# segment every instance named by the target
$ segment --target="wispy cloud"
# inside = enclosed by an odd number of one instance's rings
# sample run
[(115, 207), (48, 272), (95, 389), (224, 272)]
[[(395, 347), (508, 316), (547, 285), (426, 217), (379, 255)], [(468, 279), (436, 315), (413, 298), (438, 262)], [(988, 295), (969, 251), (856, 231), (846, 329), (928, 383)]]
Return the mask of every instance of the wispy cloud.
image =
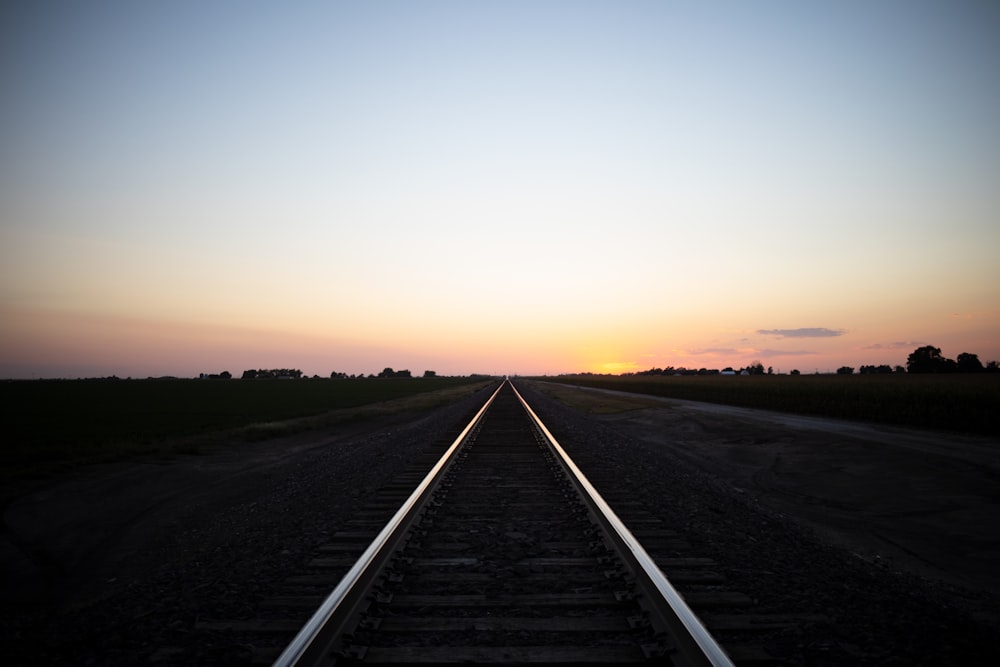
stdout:
[(847, 332), (842, 329), (833, 329), (819, 327), (819, 328), (776, 329), (767, 330), (761, 329), (756, 331), (758, 334), (775, 336), (781, 338), (814, 338), (835, 337), (843, 335)]
[(815, 355), (816, 351), (808, 350), (783, 350), (768, 348), (757, 348), (753, 347), (735, 348), (716, 347), (714, 348), (705, 348), (687, 351), (687, 355), (692, 357), (703, 356), (722, 357), (732, 359), (765, 359), (778, 357), (805, 356)]
[(862, 349), (873, 350), (888, 350), (911, 349), (927, 344), (919, 341), (896, 341), (898, 342), (886, 343), (877, 343), (862, 347)]
[(726, 348), (720, 347), (718, 348), (704, 348), (690, 351), (687, 353), (693, 356), (708, 355), (733, 355), (742, 354), (746, 351), (733, 348)]
[(815, 355), (817, 352), (806, 350), (785, 350), (763, 349), (759, 351), (759, 355), (763, 358), (779, 357), (798, 356), (806, 356)]

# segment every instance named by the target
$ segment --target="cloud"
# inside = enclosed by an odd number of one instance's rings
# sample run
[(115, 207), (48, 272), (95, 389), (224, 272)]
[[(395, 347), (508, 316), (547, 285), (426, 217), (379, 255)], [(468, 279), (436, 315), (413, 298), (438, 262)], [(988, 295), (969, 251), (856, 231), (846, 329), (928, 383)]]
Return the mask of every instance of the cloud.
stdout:
[(816, 351), (802, 350), (785, 350), (763, 349), (759, 351), (759, 356), (765, 358), (795, 356), (808, 356), (815, 355)]
[(783, 338), (815, 338), (834, 337), (844, 335), (847, 331), (840, 329), (816, 328), (799, 328), (797, 329), (785, 329), (757, 330), (757, 333), (763, 335), (771, 335)]
[(980, 311), (957, 312), (953, 312), (949, 315), (952, 319), (973, 320), (990, 319), (995, 318), (997, 314), (997, 310), (978, 310)]
[(877, 343), (863, 347), (860, 349), (875, 350), (887, 350), (912, 349), (927, 344), (922, 342), (914, 341), (907, 342), (903, 341), (897, 341), (899, 342), (885, 343), (887, 344)]
[(732, 348), (702, 348), (704, 349), (692, 350), (688, 353), (693, 356), (708, 355), (732, 355), (743, 354), (745, 351)]
[(727, 360), (719, 363), (737, 363), (731, 360), (763, 360), (776, 358), (799, 357), (808, 357), (816, 355), (817, 351), (800, 349), (792, 350), (783, 350), (768, 348), (730, 348), (718, 347), (716, 348), (706, 348), (688, 351), (686, 356), (697, 357), (703, 355)]

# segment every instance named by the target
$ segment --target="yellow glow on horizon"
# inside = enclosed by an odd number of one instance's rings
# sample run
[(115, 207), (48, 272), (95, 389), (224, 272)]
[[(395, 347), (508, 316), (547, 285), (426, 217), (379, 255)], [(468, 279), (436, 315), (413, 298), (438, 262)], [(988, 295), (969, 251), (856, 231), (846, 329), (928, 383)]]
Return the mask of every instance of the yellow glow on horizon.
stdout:
[(632, 361), (613, 361), (600, 363), (592, 372), (603, 374), (619, 374), (633, 372), (641, 370), (636, 362)]

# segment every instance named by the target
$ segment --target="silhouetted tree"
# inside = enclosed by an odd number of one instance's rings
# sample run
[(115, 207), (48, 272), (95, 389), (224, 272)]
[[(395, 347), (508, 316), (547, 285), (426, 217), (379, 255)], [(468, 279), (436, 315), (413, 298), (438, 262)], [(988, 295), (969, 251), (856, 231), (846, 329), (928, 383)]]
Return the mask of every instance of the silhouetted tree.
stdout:
[(794, 376), (800, 375), (800, 371), (798, 369), (794, 369), (790, 371), (790, 375), (796, 375)]
[(745, 370), (751, 375), (764, 375), (764, 368), (763, 364), (759, 361), (753, 361)]
[(982, 372), (984, 368), (977, 355), (963, 352), (957, 356), (956, 363), (956, 368), (958, 372)]
[(436, 372), (432, 370), (425, 370), (423, 374), (424, 379), (425, 378), (431, 378), (436, 377)]
[(929, 373), (946, 372), (950, 362), (942, 356), (940, 348), (928, 345), (918, 348), (907, 357), (907, 370), (911, 373)]
[(262, 369), (257, 370), (252, 369), (243, 371), (242, 379), (266, 379), (289, 378), (300, 379), (302, 375), (302, 371), (298, 369), (272, 369), (268, 370)]
[(854, 367), (843, 366), (837, 369), (837, 374), (846, 375), (851, 375), (854, 371)]

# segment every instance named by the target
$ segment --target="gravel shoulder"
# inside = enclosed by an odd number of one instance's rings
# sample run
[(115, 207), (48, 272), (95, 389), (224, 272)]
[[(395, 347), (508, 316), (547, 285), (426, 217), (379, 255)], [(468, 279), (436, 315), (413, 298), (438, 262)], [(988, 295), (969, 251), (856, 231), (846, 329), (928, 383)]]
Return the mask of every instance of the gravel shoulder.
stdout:
[[(1000, 595), (1000, 496), (1000, 439), (881, 426), (706, 403), (579, 388), (570, 399), (602, 421), (645, 442), (668, 449), (671, 454), (777, 512), (788, 515), (863, 558), (890, 562), (902, 569), (948, 584)], [(613, 405), (596, 397), (602, 394), (616, 398)], [(559, 396), (566, 390), (549, 388)]]

